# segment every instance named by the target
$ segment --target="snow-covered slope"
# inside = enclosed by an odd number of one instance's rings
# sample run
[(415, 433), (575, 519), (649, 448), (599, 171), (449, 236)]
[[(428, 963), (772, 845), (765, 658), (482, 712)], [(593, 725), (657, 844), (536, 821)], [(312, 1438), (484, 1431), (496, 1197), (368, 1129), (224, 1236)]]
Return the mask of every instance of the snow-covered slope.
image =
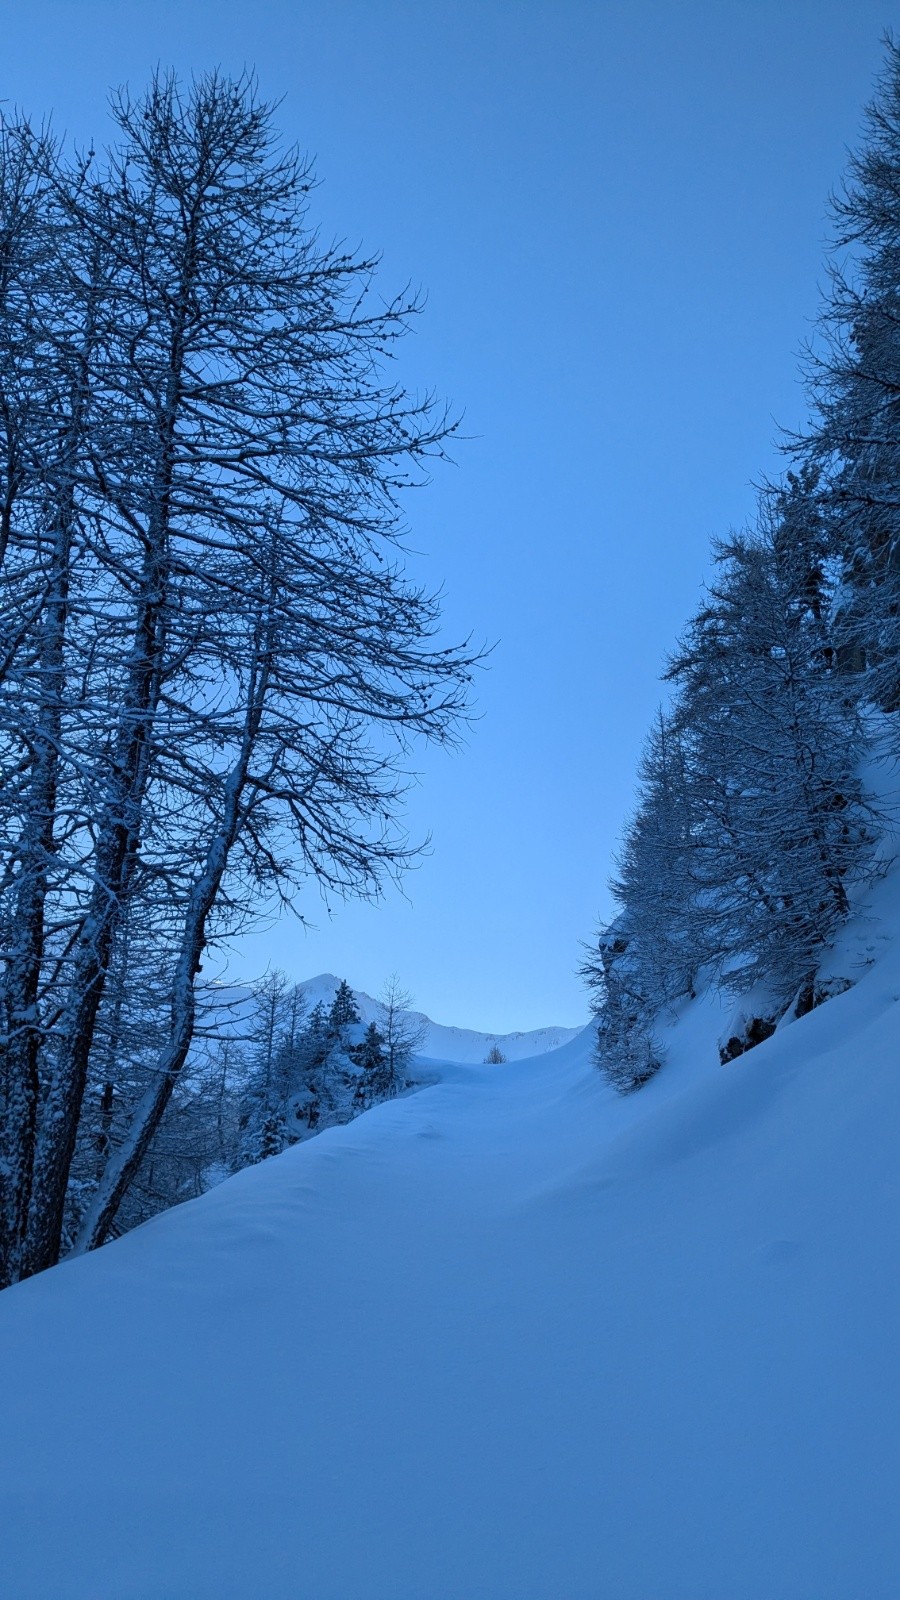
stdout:
[(67, 1264), (0, 1297), (0, 1574), (8, 1600), (613, 1600), (895, 1600), (900, 1590), (900, 1291), (900, 895), (896, 879), (884, 883), (846, 950), (871, 961), (854, 987), (723, 1070), (714, 1049), (724, 1018), (711, 997), (688, 1007), (669, 1035), (669, 1064), (639, 1095), (616, 1101), (589, 1066), (590, 1033), (543, 1057), (500, 1068), (453, 1064), (434, 1087), (378, 1108), (235, 1178), (87, 1259)]
[[(581, 1028), (547, 1027), (529, 1031), (504, 1034), (488, 1033), (435, 1023), (422, 1012), (409, 1012), (411, 1022), (422, 1026), (423, 1039), (419, 1054), (427, 1059), (471, 1063), (482, 1063), (492, 1046), (496, 1045), (507, 1061), (521, 1060), (556, 1049), (578, 1036)], [(299, 984), (310, 1006), (320, 1002), (329, 1007), (340, 981), (333, 974), (323, 974)], [(379, 1021), (382, 1011), (377, 1001), (362, 991), (354, 989), (353, 994), (363, 1022)]]

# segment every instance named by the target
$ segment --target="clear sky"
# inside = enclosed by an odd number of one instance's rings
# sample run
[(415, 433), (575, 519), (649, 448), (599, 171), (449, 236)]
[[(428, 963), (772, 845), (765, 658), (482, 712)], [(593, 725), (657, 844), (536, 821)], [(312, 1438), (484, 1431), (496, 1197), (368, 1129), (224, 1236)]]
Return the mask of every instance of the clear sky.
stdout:
[(697, 599), (711, 538), (751, 515), (754, 479), (779, 471), (776, 430), (803, 417), (796, 356), (815, 314), (827, 228), (825, 198), (838, 179), (880, 59), (880, 36), (900, 11), (872, 0), (310, 0), (1, 0), (0, 97), (85, 139), (104, 139), (108, 86), (141, 86), (156, 62), (182, 70), (255, 66), (265, 95), (282, 96), (281, 127), (315, 158), (320, 184), (312, 209), (324, 232), (383, 252), (382, 282), (388, 294), (410, 279), (427, 291), (428, 307), (401, 359), (405, 382), (435, 387), (465, 411), (466, 444), (408, 508), (418, 574), (446, 590), (447, 635), (498, 641), (478, 688), (478, 720), (461, 755), (427, 754), (407, 812), (413, 836), (432, 835), (430, 855), (381, 905), (323, 908), (312, 890), (303, 907), (316, 932), (286, 920), (250, 941), (239, 958), (247, 971), (278, 963), (298, 978), (331, 969), (373, 993), (393, 970), (437, 1020), (495, 1030), (583, 1021), (588, 1011), (576, 973), (580, 941), (611, 906), (606, 885), (666, 653)]

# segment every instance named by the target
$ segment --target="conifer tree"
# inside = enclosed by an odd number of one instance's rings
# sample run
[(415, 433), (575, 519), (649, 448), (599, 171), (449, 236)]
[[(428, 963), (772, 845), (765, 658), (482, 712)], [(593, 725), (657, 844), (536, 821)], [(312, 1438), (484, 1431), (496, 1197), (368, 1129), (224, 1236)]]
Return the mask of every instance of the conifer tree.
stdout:
[[(601, 1063), (620, 1088), (642, 1080), (658, 1059), (652, 1026), (693, 965), (734, 991), (753, 989), (770, 1014), (760, 1019), (764, 1031), (797, 994), (804, 1007), (817, 1001), (815, 975), (822, 951), (848, 913), (853, 888), (866, 880), (878, 819), (860, 781), (861, 758), (887, 729), (896, 749), (900, 698), (900, 130), (900, 47), (888, 37), (884, 67), (867, 114), (865, 139), (833, 204), (836, 231), (829, 290), (808, 372), (814, 415), (807, 432), (793, 442), (799, 469), (762, 496), (757, 528), (717, 546), (717, 576), (675, 655), (668, 678), (676, 688), (668, 730), (679, 748), (681, 812), (646, 765), (640, 805), (625, 842), (615, 895), (622, 910), (584, 966), (598, 1004)], [(662, 846), (674, 816), (677, 849)]]
[(821, 341), (810, 358), (808, 376), (815, 417), (809, 432), (797, 442), (797, 454), (821, 474), (818, 501), (842, 578), (835, 602), (835, 643), (842, 669), (861, 674), (857, 690), (891, 713), (900, 708), (900, 420), (896, 401), (900, 380), (900, 46), (888, 36), (884, 63), (873, 101), (866, 111), (866, 136), (859, 151), (851, 156), (845, 183), (832, 202), (835, 231), (829, 290), (821, 315)]
[(328, 1016), (329, 1026), (340, 1037), (345, 1029), (360, 1022), (360, 1016), (350, 987), (346, 980), (342, 979), (335, 994)]
[(676, 715), (688, 762), (698, 893), (707, 930), (707, 955), (729, 986), (742, 990), (763, 981), (784, 1004), (799, 984), (811, 981), (820, 951), (849, 911), (847, 883), (863, 871), (872, 836), (871, 815), (858, 775), (864, 740), (856, 709), (834, 664), (825, 615), (811, 583), (810, 547), (796, 536), (795, 486), (789, 488), (787, 521), (783, 494), (765, 500), (754, 536), (738, 536), (718, 548), (719, 573), (700, 612), (689, 627), (669, 673), (679, 690)]
[(384, 1041), (376, 1023), (372, 1021), (368, 1025), (360, 1043), (351, 1050), (352, 1058), (360, 1069), (361, 1076), (355, 1097), (361, 1106), (367, 1107), (390, 1096), (393, 1086), (389, 1060), (384, 1049)]
[(873, 836), (873, 816), (858, 775), (865, 740), (855, 703), (831, 642), (827, 548), (812, 472), (764, 495), (757, 529), (717, 547), (718, 574), (670, 667), (676, 694), (669, 717), (660, 716), (643, 757), (639, 806), (627, 833), (613, 890), (621, 910), (583, 966), (598, 1011), (598, 1060), (607, 1077), (621, 1090), (640, 1086), (662, 1062), (657, 1035), (674, 1000), (691, 993), (699, 971), (736, 992), (758, 987), (776, 1018), (796, 993), (812, 996), (818, 958), (849, 910), (848, 885), (864, 877)]
[(661, 710), (646, 744), (641, 763), (639, 804), (626, 833), (612, 892), (622, 910), (610, 927), (602, 931), (595, 948), (590, 950), (581, 970), (592, 992), (599, 1020), (597, 1059), (606, 1076), (622, 1091), (638, 1087), (660, 1066), (661, 1056), (653, 1038), (653, 1025), (659, 1013), (680, 997), (690, 993), (704, 954), (695, 873), (689, 789), (681, 737)]
[(328, 1015), (322, 1003), (317, 1001), (296, 1044), (292, 1091), (290, 1102), (293, 1117), (292, 1132), (296, 1134), (299, 1125), (304, 1124), (309, 1129), (317, 1129), (329, 1107), (331, 1098), (328, 1092), (326, 1066), (334, 1038)]

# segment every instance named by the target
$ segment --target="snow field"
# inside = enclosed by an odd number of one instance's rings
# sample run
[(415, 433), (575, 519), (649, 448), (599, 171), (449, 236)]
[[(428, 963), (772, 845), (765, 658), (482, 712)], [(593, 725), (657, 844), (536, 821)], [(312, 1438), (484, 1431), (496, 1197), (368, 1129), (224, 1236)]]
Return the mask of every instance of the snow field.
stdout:
[[(894, 1600), (900, 1589), (898, 1377), (900, 1185), (900, 951), (893, 919), (878, 926), (876, 959), (854, 987), (723, 1070), (714, 1047), (726, 1017), (713, 996), (690, 1005), (668, 1033), (668, 1065), (639, 1095), (617, 1100), (590, 1066), (591, 1031), (550, 1054), (502, 1067), (447, 1065), (441, 1082), (254, 1167), (88, 1258), (66, 1264), (0, 1297), (3, 1593), (13, 1600), (691, 1600)], [(898, 900), (896, 880), (881, 887), (881, 914)]]

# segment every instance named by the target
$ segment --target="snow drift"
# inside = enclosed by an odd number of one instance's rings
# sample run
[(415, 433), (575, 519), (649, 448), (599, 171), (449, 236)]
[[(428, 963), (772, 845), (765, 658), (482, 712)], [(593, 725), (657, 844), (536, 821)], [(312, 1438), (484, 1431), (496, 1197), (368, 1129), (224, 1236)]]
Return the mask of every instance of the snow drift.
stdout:
[(667, 1066), (641, 1093), (618, 1100), (590, 1066), (591, 1029), (551, 1054), (503, 1067), (448, 1065), (441, 1082), (251, 1169), (95, 1254), (35, 1278), (0, 1297), (3, 1590), (13, 1600), (638, 1600), (894, 1600), (900, 1589), (898, 1370), (900, 895), (895, 874), (848, 931), (842, 961), (855, 963), (855, 986), (722, 1068), (716, 1043), (728, 1018), (712, 995), (686, 1007), (667, 1033)]

